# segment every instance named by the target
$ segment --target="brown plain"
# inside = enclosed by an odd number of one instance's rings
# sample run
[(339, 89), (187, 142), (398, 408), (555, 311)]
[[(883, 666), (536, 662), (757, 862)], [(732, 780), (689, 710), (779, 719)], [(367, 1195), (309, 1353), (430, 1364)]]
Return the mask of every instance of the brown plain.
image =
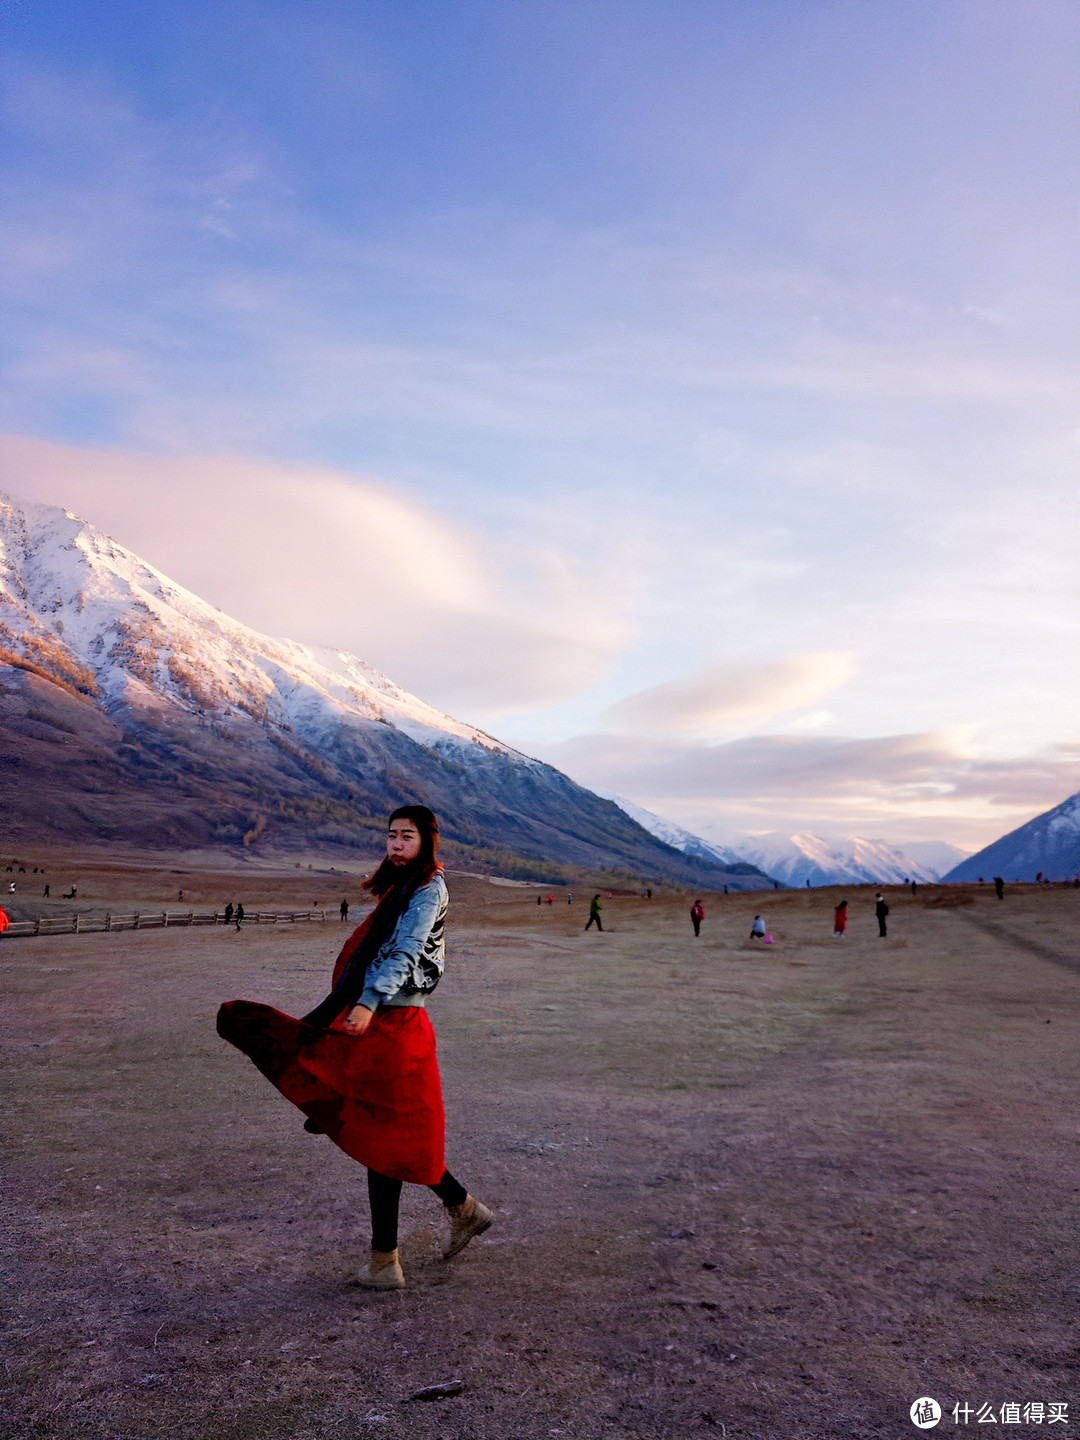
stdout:
[[(321, 997), (344, 927), (328, 925), (91, 935), (0, 942), (5, 990), (8, 1302), (5, 1436), (39, 1440), (398, 1440), (628, 1440), (717, 1436), (804, 1440), (914, 1435), (907, 1409), (922, 1394), (943, 1404), (1071, 1401), (1070, 1424), (1080, 1421), (1077, 1297), (1079, 890), (1014, 891), (1000, 904), (988, 888), (888, 892), (890, 937), (877, 939), (872, 888), (705, 897), (706, 921), (695, 941), (685, 896), (604, 899), (605, 934), (583, 932), (589, 896), (453, 876), (448, 974), (430, 1008), (440, 1038), (451, 1168), (498, 1212), (496, 1226), (449, 1266), (439, 1259), (442, 1219), (428, 1192), (406, 1187), (402, 1248), (408, 1290), (370, 1295), (346, 1285), (368, 1242), (363, 1171), (322, 1138), (213, 1030), (218, 1002), (244, 995), (299, 1014)], [(164, 871), (49, 858), (53, 891), (78, 879), (80, 905), (173, 905), (180, 885), (195, 906), (357, 901), (356, 879), (291, 872)], [(461, 1379), (462, 1393), (428, 1403), (407, 1399), (423, 1387)], [(851, 900), (847, 939), (831, 939), (833, 906)], [(747, 935), (758, 909), (777, 943), (755, 947)]]

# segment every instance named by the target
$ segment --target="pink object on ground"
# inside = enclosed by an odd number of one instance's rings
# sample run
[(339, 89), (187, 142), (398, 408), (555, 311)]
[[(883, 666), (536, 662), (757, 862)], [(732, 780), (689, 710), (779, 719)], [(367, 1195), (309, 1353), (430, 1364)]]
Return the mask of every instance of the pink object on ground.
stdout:
[(764, 943), (770, 944), (774, 943), (773, 936), (768, 933), (764, 937)]

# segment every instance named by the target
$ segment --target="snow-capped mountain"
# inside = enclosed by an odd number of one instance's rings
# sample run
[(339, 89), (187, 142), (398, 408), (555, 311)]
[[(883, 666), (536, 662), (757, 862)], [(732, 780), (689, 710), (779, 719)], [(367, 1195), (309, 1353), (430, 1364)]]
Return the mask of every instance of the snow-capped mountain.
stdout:
[[(706, 839), (617, 794), (602, 792), (651, 833), (687, 854), (715, 860), (726, 865), (749, 864), (787, 885), (800, 887), (842, 884), (891, 884), (913, 879), (924, 883), (936, 880), (963, 852), (942, 842), (926, 842), (902, 851), (880, 840), (777, 833), (761, 835), (742, 834), (725, 844)], [(921, 858), (911, 853), (917, 848), (924, 852)]]
[(605, 798), (613, 801), (641, 826), (666, 843), (686, 854), (716, 861), (721, 864), (732, 865), (742, 862), (745, 857), (726, 847), (712, 844), (695, 834), (624, 797), (611, 792), (597, 791)]
[[(388, 807), (423, 800), (442, 816), (448, 856), (512, 873), (554, 874), (563, 863), (711, 886), (732, 879), (714, 860), (681, 853), (657, 839), (618, 809), (554, 769), (431, 707), (350, 653), (270, 638), (225, 615), (86, 522), (65, 511), (0, 496), (0, 758), (6, 782), (0, 834), (54, 842), (109, 840), (166, 847), (241, 843), (246, 846), (344, 845), (372, 850)], [(741, 884), (765, 883), (742, 868)]]
[(427, 746), (455, 751), (464, 741), (535, 764), (478, 730), (442, 714), (348, 652), (316, 648), (266, 637), (224, 615), (82, 520), (58, 508), (28, 504), (0, 495), (0, 646), (57, 674), (88, 694), (99, 696), (108, 711), (120, 704), (177, 708), (195, 714), (212, 713), (226, 718), (240, 714), (289, 728), (308, 739), (324, 738), (327, 728), (349, 718), (386, 721)]
[(914, 845), (904, 852), (879, 840), (776, 833), (756, 836), (745, 834), (724, 845), (704, 838), (617, 794), (606, 795), (650, 832), (689, 855), (708, 857), (727, 865), (750, 864), (788, 886), (810, 887), (840, 884), (891, 884), (913, 879), (926, 883), (937, 879), (947, 864), (935, 869), (932, 859), (953, 862), (965, 852), (940, 842), (925, 842), (917, 847), (926, 853), (922, 860), (913, 855)]
[(1070, 880), (1080, 874), (1080, 792), (966, 859), (952, 869), (945, 878), (951, 881), (974, 881), (999, 875), (1008, 881), (1034, 881), (1039, 873), (1051, 880)]
[(908, 854), (882, 841), (855, 837), (822, 837), (804, 833), (790, 834), (775, 832), (739, 841), (739, 852), (744, 858), (790, 886), (820, 886), (842, 884), (894, 884), (913, 879), (923, 883), (938, 878), (929, 868), (919, 864)]

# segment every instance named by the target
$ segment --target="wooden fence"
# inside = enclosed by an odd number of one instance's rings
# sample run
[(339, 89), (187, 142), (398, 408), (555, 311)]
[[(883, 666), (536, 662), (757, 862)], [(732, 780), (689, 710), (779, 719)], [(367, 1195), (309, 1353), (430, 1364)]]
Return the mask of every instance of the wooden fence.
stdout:
[[(77, 913), (63, 916), (41, 916), (32, 920), (12, 921), (3, 935), (3, 939), (36, 936), (53, 936), (67, 934), (99, 933), (108, 931), (161, 929), (182, 926), (199, 926), (236, 925), (235, 915), (227, 921), (224, 911), (208, 912), (180, 912), (164, 910), (116, 914)], [(245, 911), (243, 925), (309, 922), (324, 922), (341, 916), (337, 910), (309, 910), (305, 911)]]

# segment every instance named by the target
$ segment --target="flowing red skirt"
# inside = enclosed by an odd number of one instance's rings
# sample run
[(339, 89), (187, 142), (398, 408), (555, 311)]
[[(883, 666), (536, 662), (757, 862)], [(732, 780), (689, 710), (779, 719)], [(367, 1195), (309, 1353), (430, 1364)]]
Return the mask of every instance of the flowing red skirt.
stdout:
[(316, 1029), (269, 1006), (238, 999), (221, 1006), (217, 1020), (218, 1033), (248, 1056), (281, 1093), (314, 1121), (344, 1152), (362, 1164), (386, 1176), (424, 1185), (437, 1184), (444, 1174), (444, 1116), (434, 1030), (423, 1007), (380, 1008), (363, 1035), (355, 1036), (336, 1025), (329, 1030)]

